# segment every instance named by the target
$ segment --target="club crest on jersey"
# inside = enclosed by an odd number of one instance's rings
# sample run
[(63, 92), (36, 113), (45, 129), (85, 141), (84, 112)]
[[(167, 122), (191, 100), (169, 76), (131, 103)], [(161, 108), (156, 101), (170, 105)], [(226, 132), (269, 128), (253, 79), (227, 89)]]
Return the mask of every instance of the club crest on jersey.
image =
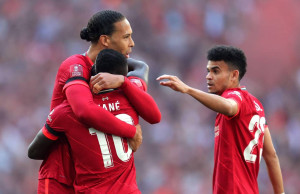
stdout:
[(70, 66), (70, 77), (74, 77), (83, 76), (83, 69), (81, 65), (80, 64), (77, 64)]

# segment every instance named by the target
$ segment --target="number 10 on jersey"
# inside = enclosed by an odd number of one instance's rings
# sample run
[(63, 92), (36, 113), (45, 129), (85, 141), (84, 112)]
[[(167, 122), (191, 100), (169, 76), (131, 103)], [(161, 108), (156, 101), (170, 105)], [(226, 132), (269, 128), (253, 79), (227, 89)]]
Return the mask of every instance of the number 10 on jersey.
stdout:
[[(89, 128), (89, 133), (92, 135), (97, 135), (97, 137), (101, 152), (103, 160), (104, 166), (105, 168), (109, 168), (114, 166), (113, 159), (110, 146), (108, 142), (107, 135), (104, 133), (93, 128)], [(114, 145), (118, 158), (124, 162), (128, 162), (131, 157), (132, 151), (128, 143), (128, 148), (126, 153), (125, 149), (126, 150), (124, 146), (123, 140), (124, 139), (118, 136), (112, 135)], [(120, 115), (116, 115), (116, 117), (125, 122), (132, 125), (134, 124), (133, 121), (132, 117), (126, 114), (118, 114)]]

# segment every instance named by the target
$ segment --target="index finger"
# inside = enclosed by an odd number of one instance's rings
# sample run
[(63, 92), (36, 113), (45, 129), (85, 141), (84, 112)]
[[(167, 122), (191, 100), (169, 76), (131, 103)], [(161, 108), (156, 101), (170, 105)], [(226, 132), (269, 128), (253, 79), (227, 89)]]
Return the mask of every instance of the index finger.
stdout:
[(171, 79), (172, 76), (171, 75), (167, 75), (166, 74), (159, 76), (156, 80), (169, 79)]

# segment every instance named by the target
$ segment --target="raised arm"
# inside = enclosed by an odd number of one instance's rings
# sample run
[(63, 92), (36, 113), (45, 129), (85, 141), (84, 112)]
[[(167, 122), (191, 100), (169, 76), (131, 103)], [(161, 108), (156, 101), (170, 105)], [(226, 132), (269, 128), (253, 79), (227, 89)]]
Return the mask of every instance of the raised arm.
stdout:
[(159, 77), (158, 76), (157, 80), (162, 80), (166, 79), (166, 81), (161, 81), (160, 84), (161, 85), (169, 87), (174, 90), (183, 93), (185, 93), (191, 96), (208, 108), (216, 112), (229, 116), (233, 116), (237, 113), (238, 109), (238, 104), (232, 99), (227, 99), (223, 97), (213, 94), (207, 93), (197, 89), (191, 87), (182, 82), (177, 76), (167, 75), (163, 75)]
[(280, 166), (279, 160), (272, 142), (271, 136), (269, 130), (267, 126), (265, 129), (264, 135), (264, 139), (263, 154), (262, 154), (266, 164), (270, 180), (275, 194), (279, 194), (284, 193), (284, 189), (282, 175), (281, 171)]

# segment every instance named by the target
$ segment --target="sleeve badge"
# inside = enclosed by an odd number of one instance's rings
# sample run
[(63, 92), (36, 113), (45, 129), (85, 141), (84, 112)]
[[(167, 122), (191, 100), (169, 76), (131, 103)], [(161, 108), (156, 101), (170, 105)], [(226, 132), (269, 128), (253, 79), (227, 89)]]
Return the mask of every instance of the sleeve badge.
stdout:
[(76, 77), (80, 76), (78, 77), (83, 77), (83, 70), (82, 65), (78, 64), (77, 64), (70, 66), (70, 77)]

